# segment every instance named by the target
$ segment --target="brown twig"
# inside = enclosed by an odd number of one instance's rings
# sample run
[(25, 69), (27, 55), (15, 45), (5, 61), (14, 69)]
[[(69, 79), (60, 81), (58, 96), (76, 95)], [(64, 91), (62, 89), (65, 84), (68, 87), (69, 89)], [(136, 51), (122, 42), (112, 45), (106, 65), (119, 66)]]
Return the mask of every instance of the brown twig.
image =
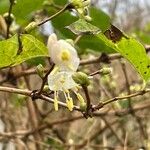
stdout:
[(71, 4), (66, 4), (63, 8), (53, 15), (44, 20), (37, 24), (37, 26), (40, 26), (49, 21), (61, 14), (65, 11), (67, 10), (70, 5)]
[[(132, 105), (130, 97), (128, 100), (128, 105), (130, 110), (131, 108), (131, 114), (136, 120), (139, 126), (140, 131), (142, 136), (143, 136), (144, 139), (147, 139), (148, 137), (143, 126), (143, 124), (140, 118), (138, 117), (134, 111)], [(131, 94), (129, 81), (127, 73), (126, 67), (124, 62), (121, 62), (122, 69), (124, 74), (126, 87), (127, 91), (127, 94), (130, 95)]]
[(8, 40), (9, 36), (10, 29), (11, 23), (11, 14), (14, 3), (14, 0), (9, 0), (10, 4), (9, 11), (8, 10), (8, 15), (6, 23), (7, 23), (7, 28), (6, 37)]
[[(116, 101), (121, 100), (127, 99), (130, 98), (139, 96), (143, 95), (147, 93), (150, 93), (150, 89), (144, 89), (146, 90), (142, 90), (129, 95), (115, 97), (105, 101), (106, 102), (102, 102), (95, 106), (93, 106), (93, 109), (97, 109), (96, 110), (101, 108), (104, 107), (104, 106)], [(31, 97), (32, 95), (32, 91), (24, 89), (23, 91), (23, 89), (19, 89), (11, 87), (8, 87), (0, 86), (0, 91), (6, 92), (19, 94), (24, 95)], [(54, 100), (49, 97), (46, 96), (41, 94), (38, 98), (42, 100), (46, 101), (50, 103), (54, 103)], [(58, 104), (63, 107), (68, 108), (66, 104), (62, 102), (59, 101)], [(74, 106), (74, 110), (81, 111), (79, 108), (80, 107)]]
[(91, 107), (92, 109), (91, 104), (91, 100), (89, 95), (88, 88), (87, 86), (82, 86), (84, 92), (86, 97), (87, 102), (85, 103), (87, 104), (85, 117), (89, 117), (87, 116), (92, 117), (91, 114), (92, 116), (91, 111)]
[(49, 70), (43, 78), (42, 80), (43, 80), (41, 87), (38, 93), (40, 95), (42, 92), (44, 87), (47, 80), (48, 75), (51, 73), (54, 68), (55, 64), (52, 64), (51, 68)]
[(124, 146), (124, 143), (122, 139), (120, 139), (120, 138), (117, 134), (115, 130), (113, 129), (111, 125), (107, 120), (107, 119), (104, 118), (106, 117), (101, 117), (102, 119), (105, 123), (108, 128), (109, 128), (113, 135), (114, 135), (121, 145), (122, 146)]
[[(91, 64), (100, 63), (104, 61), (102, 57), (100, 56), (101, 57), (96, 57), (91, 59), (83, 60), (81, 60), (80, 65), (87, 65)], [(120, 59), (122, 56), (119, 54), (110, 54), (112, 55), (108, 55), (109, 60), (111, 61), (116, 59)]]
[[(29, 99), (29, 100), (26, 101), (27, 106), (30, 119), (29, 117), (30, 120), (31, 118), (31, 122), (32, 128), (37, 128), (39, 124), (39, 118), (36, 108), (36, 102), (33, 102), (33, 101)], [(38, 131), (34, 133), (34, 139), (38, 141), (41, 141), (41, 137), (39, 132)], [(25, 83), (26, 83), (26, 87), (30, 90), (31, 89), (30, 84), (30, 83), (27, 77), (25, 77), (23, 78)], [(40, 144), (36, 143), (35, 144), (36, 148), (39, 149), (40, 149)], [(24, 66), (22, 64), (21, 68), (22, 66), (22, 70), (24, 70)]]
[(117, 97), (115, 97), (105, 101), (106, 102), (100, 102), (98, 105), (93, 107), (93, 109), (99, 109), (103, 107), (104, 107), (104, 106), (116, 101), (121, 100), (127, 99), (130, 98), (135, 97), (146, 94), (146, 93), (150, 92), (150, 89), (144, 89), (146, 90), (142, 90), (129, 95)]

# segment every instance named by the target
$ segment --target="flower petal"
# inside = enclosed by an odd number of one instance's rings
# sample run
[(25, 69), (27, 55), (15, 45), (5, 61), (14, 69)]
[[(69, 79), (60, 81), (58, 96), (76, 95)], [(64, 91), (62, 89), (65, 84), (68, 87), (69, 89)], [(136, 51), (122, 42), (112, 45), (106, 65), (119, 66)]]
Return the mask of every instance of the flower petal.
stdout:
[(51, 73), (48, 77), (48, 83), (50, 90), (57, 91), (65, 91), (69, 89), (71, 89), (77, 86), (77, 85), (72, 78), (72, 74), (68, 72), (58, 72), (58, 73), (51, 75)]

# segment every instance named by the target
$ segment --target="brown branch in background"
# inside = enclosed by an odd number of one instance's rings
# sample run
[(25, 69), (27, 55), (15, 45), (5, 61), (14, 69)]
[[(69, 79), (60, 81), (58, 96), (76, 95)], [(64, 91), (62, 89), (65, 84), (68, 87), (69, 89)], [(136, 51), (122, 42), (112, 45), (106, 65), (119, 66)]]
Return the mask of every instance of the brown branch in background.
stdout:
[[(30, 130), (32, 129), (26, 130), (20, 130), (13, 132), (0, 132), (0, 137), (7, 138), (12, 138), (17, 136), (21, 137), (24, 136), (28, 136), (32, 134), (37, 131), (41, 131), (47, 128), (51, 127), (55, 125), (66, 123), (73, 122), (71, 121), (76, 121), (80, 119), (86, 119), (82, 116), (84, 115), (80, 115), (75, 117), (69, 118), (65, 118), (50, 122), (46, 122), (45, 124), (39, 126), (38, 128), (34, 129)], [(120, 117), (125, 115), (129, 115), (130, 114), (130, 110), (128, 109), (122, 109), (124, 110), (120, 110), (111, 112), (103, 112), (95, 113), (92, 115), (96, 117), (107, 116), (111, 116), (109, 117), (113, 116)], [(133, 111), (140, 111), (144, 109), (148, 109), (150, 107), (150, 103), (149, 102), (145, 103), (145, 101), (142, 105), (141, 103), (140, 106), (132, 108), (135, 110)], [(102, 134), (103, 132), (107, 127), (105, 125), (105, 127), (97, 131), (93, 134), (92, 134), (88, 140), (91, 141), (92, 141), (98, 136)], [(116, 120), (109, 124), (111, 125), (111, 126), (119, 122)], [(16, 92), (22, 93), (25, 90), (21, 91), (23, 90), (17, 90)], [(28, 91), (24, 92), (28, 95), (30, 95), (30, 93)], [(10, 91), (12, 91), (13, 90), (7, 89)]]
[[(26, 102), (28, 110), (29, 116), (29, 118), (31, 121), (32, 128), (37, 128), (39, 123), (39, 117), (38, 113), (36, 109), (37, 108), (36, 103), (37, 102), (34, 102), (30, 99), (29, 98)], [(41, 141), (41, 137), (39, 132), (38, 131), (34, 133), (34, 139), (37, 141)], [(25, 77), (23, 78), (25, 83), (26, 83), (26, 87), (30, 90), (31, 89), (30, 84), (30, 83), (27, 77)], [(36, 149), (40, 149), (40, 144), (36, 143), (35, 142)], [(24, 70), (24, 66), (22, 64), (21, 68), (22, 67), (21, 69)]]
[[(128, 100), (128, 106), (131, 111), (131, 115), (135, 118), (139, 126), (140, 131), (143, 138), (144, 139), (146, 140), (148, 137), (148, 135), (147, 135), (143, 126), (142, 119), (141, 121), (140, 117), (138, 117), (134, 111), (132, 105), (130, 97)], [(121, 62), (121, 66), (124, 74), (125, 79), (125, 83), (127, 91), (127, 94), (130, 95), (131, 94), (129, 81), (127, 73), (126, 67), (124, 62)]]
[(122, 146), (124, 146), (124, 143), (122, 139), (120, 139), (120, 138), (117, 134), (117, 132), (113, 129), (111, 125), (107, 120), (105, 117), (101, 117), (101, 118), (104, 122), (108, 128), (109, 128), (113, 135), (114, 135), (121, 145)]
[[(122, 100), (130, 98), (139, 96), (143, 95), (147, 93), (150, 93), (150, 89), (144, 89), (146, 90), (142, 90), (129, 95), (117, 97), (115, 97), (111, 99), (107, 100), (104, 102), (99, 103), (98, 105), (92, 107), (94, 108), (91, 108), (97, 110), (113, 102), (120, 100)], [(19, 94), (27, 96), (32, 97), (32, 92), (33, 91), (20, 89), (9, 87), (0, 86), (0, 91), (12, 93)], [(46, 96), (41, 94), (38, 98), (42, 100), (46, 101), (50, 103), (54, 103), (54, 100), (49, 97)], [(62, 102), (59, 101), (58, 104), (63, 107), (68, 108), (66, 104)], [(74, 110), (81, 111), (79, 108), (80, 107), (74, 106)]]
[[(124, 62), (122, 60), (121, 63), (121, 67), (124, 75), (125, 81), (125, 85), (127, 90), (127, 94), (130, 95), (131, 93), (130, 88), (130, 84), (128, 78), (126, 67)], [(132, 108), (132, 106), (131, 101), (132, 100), (128, 99), (128, 105), (131, 110)]]
[[(86, 65), (98, 63), (105, 62), (105, 61), (102, 56), (102, 54), (100, 57), (96, 57), (91, 59), (83, 60), (81, 60), (80, 65)], [(118, 54), (114, 54), (108, 55), (107, 54), (109, 61), (112, 61), (116, 59), (120, 59), (122, 56), (121, 55), (117, 53)]]
[(121, 97), (117, 96), (119, 97), (115, 97), (105, 101), (106, 102), (100, 102), (98, 105), (94, 106), (93, 107), (94, 110), (100, 109), (106, 105), (107, 105), (113, 102), (120, 100), (122, 100), (134, 97), (140, 96), (150, 92), (150, 89), (146, 89), (144, 90), (138, 91), (132, 94), (124, 96), (119, 96)]
[[(99, 63), (105, 62), (105, 60), (102, 55), (98, 57), (96, 57), (91, 59), (83, 60), (80, 61), (80, 65), (87, 65)], [(117, 53), (113, 54), (107, 55), (109, 57), (107, 58), (111, 63), (111, 61), (122, 58), (121, 54)], [(147, 53), (150, 52), (150, 47), (148, 44), (147, 46), (146, 44), (145, 49)]]

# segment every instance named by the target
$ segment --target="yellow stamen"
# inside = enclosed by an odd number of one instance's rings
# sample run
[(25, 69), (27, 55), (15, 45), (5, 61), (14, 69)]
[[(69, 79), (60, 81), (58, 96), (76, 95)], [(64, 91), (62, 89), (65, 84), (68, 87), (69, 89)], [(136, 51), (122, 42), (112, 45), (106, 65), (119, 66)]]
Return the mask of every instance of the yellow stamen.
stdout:
[(54, 93), (54, 107), (55, 111), (58, 111), (58, 95), (56, 91)]
[(57, 66), (56, 65), (50, 74), (53, 75), (59, 70), (59, 67)]
[(78, 99), (80, 102), (81, 103), (85, 103), (84, 98), (78, 93), (76, 93), (76, 95)]
[(64, 61), (69, 61), (70, 59), (70, 54), (68, 50), (67, 49), (63, 49), (65, 50), (62, 50), (61, 55), (61, 59)]
[(65, 82), (65, 77), (63, 76), (60, 77), (60, 81), (63, 85)]
[(73, 107), (74, 107), (72, 98), (68, 98), (66, 101), (67, 106), (70, 111), (73, 111)]
[(66, 104), (69, 110), (72, 111), (74, 106), (73, 103), (73, 102), (72, 98), (71, 98), (68, 90), (66, 90), (65, 92), (64, 90), (64, 95), (66, 100)]

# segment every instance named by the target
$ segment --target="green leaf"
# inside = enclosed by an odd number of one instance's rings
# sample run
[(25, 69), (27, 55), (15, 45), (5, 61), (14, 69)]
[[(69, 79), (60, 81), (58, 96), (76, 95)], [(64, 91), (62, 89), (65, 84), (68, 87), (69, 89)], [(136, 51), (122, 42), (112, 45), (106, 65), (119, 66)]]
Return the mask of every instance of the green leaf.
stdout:
[(68, 1), (69, 0), (53, 0), (56, 5), (65, 5)]
[(78, 35), (85, 34), (98, 34), (100, 31), (101, 30), (97, 27), (89, 23), (83, 19), (79, 19), (79, 20), (75, 22), (68, 26), (65, 27), (67, 28), (73, 32), (73, 33)]
[(141, 75), (145, 81), (148, 81), (150, 78), (150, 59), (147, 55), (145, 49), (142, 44), (141, 44), (136, 40), (133, 38), (127, 39), (123, 38), (117, 45), (118, 45), (118, 52), (120, 52), (123, 56), (124, 57), (128, 59), (136, 69)]
[(80, 40), (78, 43), (78, 45), (81, 49), (82, 50), (87, 51), (85, 50), (89, 49), (93, 51), (100, 52), (110, 53), (114, 53), (115, 52), (113, 48), (112, 47), (108, 47), (103, 40), (94, 35), (84, 35)]
[[(17, 2), (13, 7), (13, 11), (11, 12), (15, 15), (17, 23), (21, 24), (25, 24), (31, 19), (32, 13), (32, 12), (41, 8), (42, 8), (43, 0), (36, 0), (36, 2), (33, 0), (17, 0)], [(4, 13), (8, 11), (9, 5), (9, 0), (0, 0), (0, 13)]]
[(147, 55), (144, 47), (143, 46), (143, 45), (133, 38), (132, 37), (126, 38), (123, 37), (121, 40), (115, 43), (108, 39), (102, 33), (97, 36), (100, 40), (101, 40), (109, 47), (120, 53), (120, 54), (130, 62), (139, 73), (144, 80), (147, 81), (150, 79), (150, 59)]
[(102, 33), (103, 32), (108, 29), (109, 25), (110, 27), (110, 21), (111, 23), (110, 18), (106, 13), (101, 10), (94, 7), (90, 7), (90, 15), (92, 19), (91, 24), (92, 24), (96, 26), (101, 29)]
[(34, 37), (30, 35), (26, 34), (25, 34), (21, 36), (22, 45), (22, 49), (20, 53), (21, 54), (17, 54), (18, 52), (18, 48), (19, 44), (18, 43), (18, 39), (17, 35), (16, 35), (11, 38), (7, 40), (1, 41), (0, 44), (0, 68), (6, 67), (9, 66), (14, 66), (19, 64), (23, 62), (32, 58), (44, 56), (48, 56), (48, 51), (45, 45), (38, 40)]

